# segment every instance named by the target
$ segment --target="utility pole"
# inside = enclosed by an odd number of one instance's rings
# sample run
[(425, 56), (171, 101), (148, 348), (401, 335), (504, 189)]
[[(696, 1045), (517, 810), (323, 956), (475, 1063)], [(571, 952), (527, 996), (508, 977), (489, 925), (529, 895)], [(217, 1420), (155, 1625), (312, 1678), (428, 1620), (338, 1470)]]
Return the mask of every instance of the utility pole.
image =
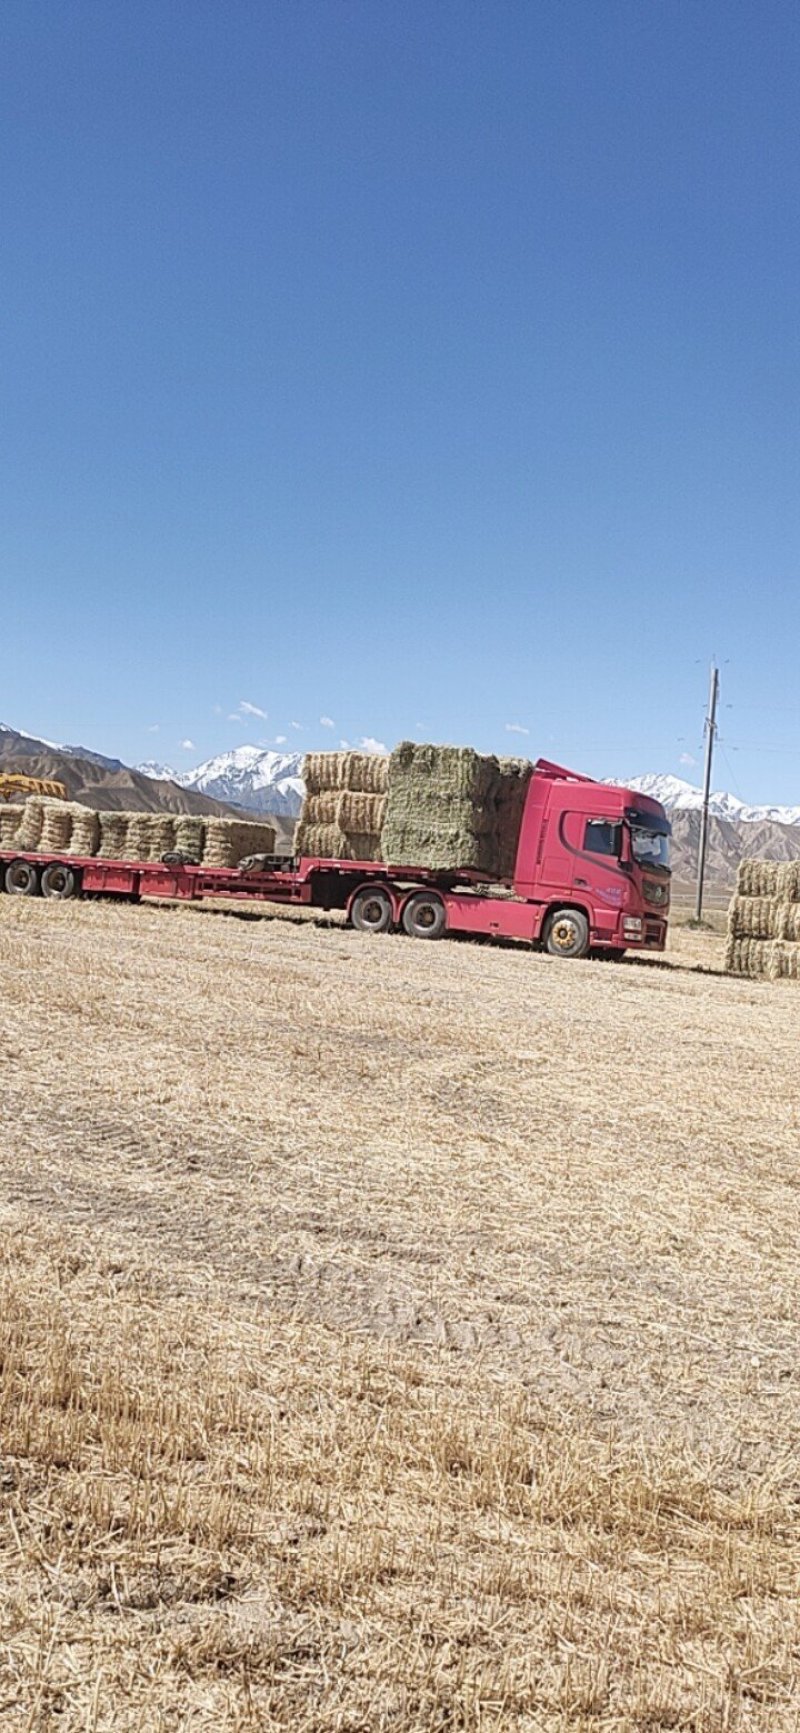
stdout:
[(716, 715), (719, 690), (719, 670), (713, 661), (711, 666), (708, 710), (705, 722), (705, 762), (698, 864), (695, 918), (698, 923), (702, 920), (703, 897), (708, 833), (709, 806), (714, 742), (717, 730)]

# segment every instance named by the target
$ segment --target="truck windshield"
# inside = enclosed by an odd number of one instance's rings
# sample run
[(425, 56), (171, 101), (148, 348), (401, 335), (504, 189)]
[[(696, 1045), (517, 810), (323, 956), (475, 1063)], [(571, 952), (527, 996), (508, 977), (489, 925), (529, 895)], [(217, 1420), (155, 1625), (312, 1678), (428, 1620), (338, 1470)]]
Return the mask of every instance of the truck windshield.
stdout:
[(669, 870), (669, 837), (659, 831), (636, 827), (631, 827), (631, 846), (634, 860), (640, 865)]

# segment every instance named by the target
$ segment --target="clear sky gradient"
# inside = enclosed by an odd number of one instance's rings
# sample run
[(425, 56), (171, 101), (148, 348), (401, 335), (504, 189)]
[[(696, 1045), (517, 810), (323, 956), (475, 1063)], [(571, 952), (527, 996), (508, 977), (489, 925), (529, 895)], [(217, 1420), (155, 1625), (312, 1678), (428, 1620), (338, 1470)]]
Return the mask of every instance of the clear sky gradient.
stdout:
[(722, 661), (722, 750), (715, 781), (751, 800), (800, 801), (800, 227), (798, 221), (800, 12), (785, 0), (135, 0), (5, 0), (0, 21), (0, 152), (3, 412), (0, 529), (4, 638), (0, 719), (135, 760), (148, 756), (187, 765), (244, 739), (305, 745), (412, 735), (553, 756), (600, 776), (669, 769), (697, 779), (709, 656)]

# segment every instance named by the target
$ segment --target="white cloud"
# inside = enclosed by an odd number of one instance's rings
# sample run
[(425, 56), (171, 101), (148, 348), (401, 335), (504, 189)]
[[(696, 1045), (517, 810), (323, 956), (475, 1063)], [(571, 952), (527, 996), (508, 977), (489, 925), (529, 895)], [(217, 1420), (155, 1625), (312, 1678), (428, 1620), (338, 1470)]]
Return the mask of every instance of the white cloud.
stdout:
[(223, 707), (218, 703), (213, 705), (213, 714), (217, 715), (221, 715), (223, 712)]
[(689, 767), (695, 766), (697, 762), (696, 758), (691, 754), (687, 752), (683, 752), (680, 756), (679, 761), (682, 765)]
[(350, 750), (350, 743), (345, 739), (340, 739), (339, 744), (340, 749), (344, 751)]
[(303, 726), (299, 721), (293, 720), (290, 724), (293, 730), (302, 731)]
[(243, 716), (237, 712), (228, 713), (227, 720), (230, 722), (242, 724), (244, 720)]
[(275, 737), (275, 745), (280, 746), (287, 744), (287, 737), (281, 734)]
[(319, 717), (320, 725), (331, 730), (335, 728), (335, 721), (328, 716), (323, 715)]
[(373, 737), (366, 736), (361, 738), (358, 743), (360, 749), (363, 753), (378, 755), (385, 755), (388, 750), (386, 745)]
[(258, 706), (247, 700), (241, 700), (239, 706), (240, 711), (245, 715), (247, 715), (262, 719), (267, 719), (267, 712)]
[(517, 723), (505, 723), (505, 730), (508, 732), (525, 736), (529, 735), (530, 730), (526, 727)]
[(185, 738), (179, 743), (182, 750), (191, 751), (195, 750), (194, 742), (190, 738)]
[(147, 732), (153, 733), (157, 733), (160, 729), (160, 725), (158, 723), (147, 726)]

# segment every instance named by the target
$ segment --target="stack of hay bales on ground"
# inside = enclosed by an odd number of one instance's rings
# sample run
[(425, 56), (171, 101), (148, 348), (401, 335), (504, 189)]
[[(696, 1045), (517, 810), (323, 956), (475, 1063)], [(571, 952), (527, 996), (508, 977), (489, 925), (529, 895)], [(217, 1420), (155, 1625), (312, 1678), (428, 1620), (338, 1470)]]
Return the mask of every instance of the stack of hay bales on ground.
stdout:
[(480, 755), (474, 749), (403, 743), (390, 755), (387, 815), (382, 839), (384, 859), (434, 870), (472, 869), (494, 882), (512, 877), (521, 822), (532, 767), (528, 761)]
[(727, 971), (751, 977), (800, 979), (800, 862), (782, 863), (753, 859), (740, 862), (736, 893), (730, 905), (725, 965)]
[(307, 754), (302, 769), (306, 793), (295, 835), (295, 852), (308, 857), (378, 861), (382, 860), (381, 837), (387, 809), (388, 758), (383, 755), (342, 751)]

